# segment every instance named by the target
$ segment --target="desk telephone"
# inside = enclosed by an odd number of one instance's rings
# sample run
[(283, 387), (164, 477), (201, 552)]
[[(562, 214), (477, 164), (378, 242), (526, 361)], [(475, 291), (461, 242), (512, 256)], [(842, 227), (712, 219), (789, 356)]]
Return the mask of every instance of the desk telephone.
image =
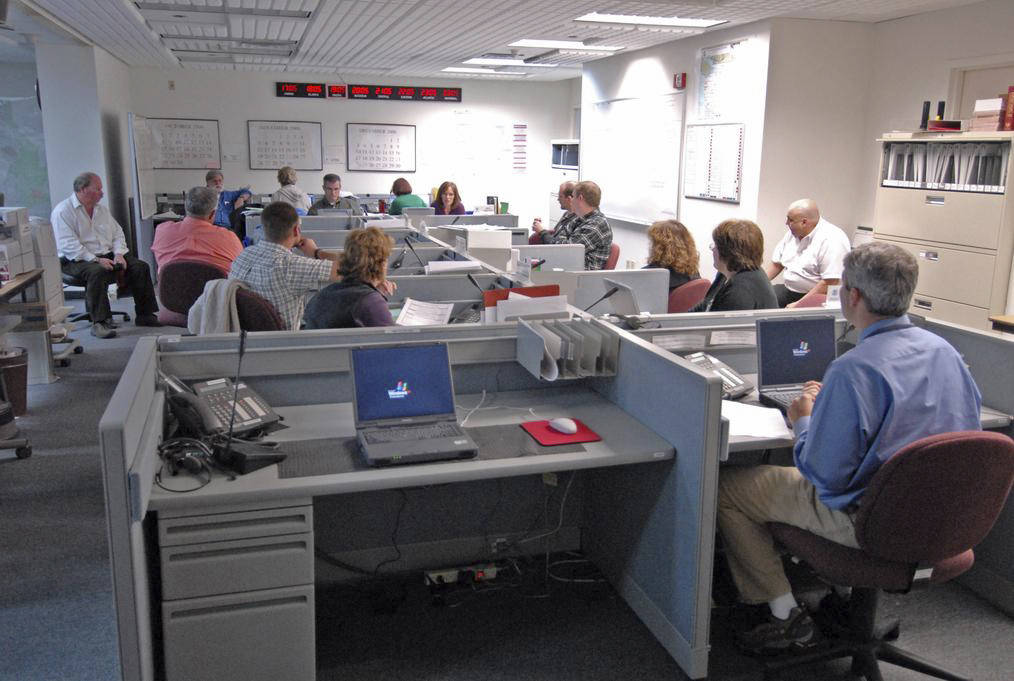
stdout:
[(176, 377), (159, 372), (169, 392), (168, 400), (171, 408), (186, 430), (192, 431), (196, 435), (222, 435), (228, 432), (232, 409), (233, 394), (236, 393), (236, 407), (232, 433), (240, 434), (261, 428), (281, 420), (262, 397), (242, 381), (238, 385), (238, 392), (230, 378), (220, 378), (193, 384), (191, 389)]
[(722, 380), (723, 390), (723, 399), (736, 399), (749, 393), (755, 387), (743, 378), (739, 373), (720, 360), (704, 352), (694, 352), (683, 357), (700, 368), (713, 373)]

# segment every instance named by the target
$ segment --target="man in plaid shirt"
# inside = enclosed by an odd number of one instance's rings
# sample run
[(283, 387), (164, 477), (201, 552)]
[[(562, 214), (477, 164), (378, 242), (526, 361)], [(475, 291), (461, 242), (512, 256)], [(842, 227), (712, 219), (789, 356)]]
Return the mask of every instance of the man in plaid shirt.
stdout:
[[(299, 216), (289, 203), (273, 202), (267, 206), (261, 214), (264, 238), (242, 252), (232, 264), (228, 278), (242, 280), (251, 290), (272, 303), (289, 329), (298, 331), (302, 321), (306, 300), (311, 295), (330, 282), (337, 281), (337, 255), (320, 251), (314, 240), (301, 236)], [(292, 248), (298, 248), (301, 254), (293, 253)]]
[(612, 232), (605, 217), (599, 209), (601, 190), (595, 182), (583, 181), (574, 185), (571, 209), (576, 217), (564, 226), (556, 231), (546, 239), (546, 243), (567, 244), (582, 244), (585, 248), (585, 270), (602, 270), (608, 259), (612, 242)]

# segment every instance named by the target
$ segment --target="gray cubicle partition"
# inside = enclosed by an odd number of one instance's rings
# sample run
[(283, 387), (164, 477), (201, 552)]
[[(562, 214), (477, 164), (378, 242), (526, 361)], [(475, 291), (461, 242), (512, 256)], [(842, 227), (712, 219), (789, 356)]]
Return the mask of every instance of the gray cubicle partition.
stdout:
[[(476, 302), (481, 300), (481, 293), (464, 273), (434, 274), (423, 276), (398, 276), (397, 271), (389, 274), (389, 278), (397, 284), (397, 289), (388, 300), (393, 304), (399, 304), (406, 298), (432, 302), (443, 301), (461, 301)], [(507, 288), (521, 284), (502, 274), (482, 270), (469, 273), (483, 289), (487, 289), (495, 283), (498, 288)]]
[[(982, 395), (982, 404), (1014, 417), (1014, 381), (1011, 377), (1011, 369), (1014, 365), (1014, 339), (996, 332), (980, 330), (912, 315), (914, 323), (940, 336), (958, 350), (971, 372)], [(1012, 495), (990, 533), (975, 550), (975, 565), (958, 579), (982, 597), (1014, 617), (1014, 495)], [(1014, 438), (1014, 425), (1001, 430)]]
[[(276, 465), (232, 480), (217, 473), (198, 491), (174, 494), (151, 488), (158, 462), (154, 447), (163, 425), (162, 391), (156, 388), (155, 365), (188, 381), (233, 374), (237, 363), (237, 335), (141, 339), (100, 424), (123, 680), (174, 677), (203, 664), (220, 669), (219, 661), (241, 645), (290, 635), (267, 624), (281, 624), (307, 591), (286, 587), (278, 591), (288, 614), (279, 612), (279, 601), (252, 614), (241, 593), (193, 602), (214, 606), (189, 611), (198, 629), (213, 616), (222, 637), (181, 636), (176, 626), (164, 640), (166, 660), (153, 652), (152, 622), (159, 607), (171, 618), (185, 601), (149, 603), (152, 582), (166, 565), (148, 561), (152, 544), (176, 546), (172, 527), (200, 534), (213, 528), (247, 526), (223, 521), (256, 521), (258, 509), (269, 505), (271, 518), (290, 508), (287, 525), (308, 516), (312, 497), (313, 528), (305, 538), (342, 559), (371, 565), (391, 556), (388, 529), (397, 512), (399, 493), (411, 507), (399, 536), (400, 570), (451, 564), (485, 554), (484, 528), (475, 507), (489, 508), (494, 489), (504, 486), (509, 503), (492, 522), (507, 537), (527, 537), (529, 516), (514, 514), (515, 504), (542, 505), (541, 473), (559, 471), (572, 486), (562, 531), (553, 536), (552, 550), (583, 547), (603, 568), (622, 595), (691, 678), (707, 675), (711, 559), (720, 431), (720, 382), (671, 354), (596, 320), (599, 332), (619, 337), (618, 371), (614, 377), (545, 383), (534, 378), (515, 361), (515, 325), (253, 333), (247, 337), (243, 379), (286, 417), (290, 429), (274, 435), (284, 442), (291, 432), (352, 432), (348, 350), (361, 345), (444, 341), (449, 345), (459, 411), (475, 421), (472, 427), (514, 428), (534, 407), (536, 419), (572, 414), (601, 432), (604, 441), (565, 451), (404, 467), (279, 477)], [(261, 560), (244, 539), (233, 552), (226, 542), (200, 560), (228, 553), (229, 562)], [(312, 654), (304, 646), (278, 652), (301, 679)], [(244, 681), (268, 677), (261, 671)], [(297, 609), (312, 616), (312, 607)]]
[(530, 245), (513, 245), (512, 247), (519, 251), (519, 264), (525, 264), (537, 259), (545, 261), (540, 265), (541, 271), (548, 272), (557, 269), (567, 271), (582, 271), (584, 267), (584, 246), (580, 244), (554, 244), (548, 245), (544, 244)]
[(568, 272), (552, 271), (533, 271), (530, 277), (535, 285), (556, 283), (560, 285), (561, 293), (567, 295), (570, 303), (579, 308), (583, 309), (595, 303), (588, 312), (596, 315), (610, 312), (612, 308), (608, 300), (594, 303), (610, 288), (603, 280), (608, 279), (627, 285), (633, 290), (641, 311), (653, 314), (666, 314), (668, 307), (668, 287), (669, 275), (667, 270), (659, 269), (644, 269), (640, 270), (599, 270)]
[(413, 226), (423, 230), (423, 224), (427, 233), (432, 232), (435, 237), (446, 243), (454, 244), (456, 235), (461, 234), (463, 227), (482, 225), (487, 225), (511, 230), (511, 245), (527, 245), (529, 236), (529, 228), (517, 227), (517, 216), (511, 215), (465, 215), (463, 216), (427, 216), (410, 220)]
[[(345, 241), (349, 233), (349, 230), (302, 230), (301, 234), (314, 240), (320, 248), (331, 249), (343, 249)], [(383, 231), (394, 240), (396, 245), (403, 245), (408, 235), (412, 235), (415, 244), (430, 242), (426, 237), (409, 228), (385, 228)]]

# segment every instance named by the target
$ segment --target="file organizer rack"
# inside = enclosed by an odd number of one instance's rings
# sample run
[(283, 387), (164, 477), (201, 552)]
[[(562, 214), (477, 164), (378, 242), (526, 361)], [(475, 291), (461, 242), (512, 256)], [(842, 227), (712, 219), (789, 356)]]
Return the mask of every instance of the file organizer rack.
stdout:
[(619, 346), (619, 337), (598, 328), (595, 322), (582, 319), (560, 320), (528, 320), (520, 319), (517, 328), (517, 361), (539, 380), (565, 380), (616, 375)]

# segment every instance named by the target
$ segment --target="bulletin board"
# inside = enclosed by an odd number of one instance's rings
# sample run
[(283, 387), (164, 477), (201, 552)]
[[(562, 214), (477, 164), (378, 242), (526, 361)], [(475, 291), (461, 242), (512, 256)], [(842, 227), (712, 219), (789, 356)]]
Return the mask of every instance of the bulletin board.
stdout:
[(280, 121), (248, 120), (249, 162), (250, 170), (276, 170), (284, 166), (290, 166), (297, 170), (323, 170), (322, 141), (322, 125), (318, 122)]
[(416, 172), (416, 125), (368, 123), (347, 123), (347, 170), (352, 171), (391, 172), (406, 173)]
[(218, 120), (160, 118), (147, 118), (146, 123), (151, 139), (150, 159), (152, 169), (221, 169), (219, 126)]

